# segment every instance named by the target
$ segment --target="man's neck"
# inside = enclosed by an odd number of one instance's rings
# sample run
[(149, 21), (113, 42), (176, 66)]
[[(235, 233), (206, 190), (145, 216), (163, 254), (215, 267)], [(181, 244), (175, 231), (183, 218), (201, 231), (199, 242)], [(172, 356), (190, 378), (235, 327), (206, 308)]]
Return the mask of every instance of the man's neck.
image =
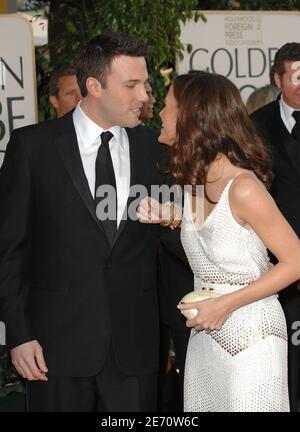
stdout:
[(106, 130), (110, 129), (113, 125), (106, 121), (102, 118), (100, 117), (98, 112), (97, 111), (93, 106), (89, 100), (89, 102), (84, 99), (81, 100), (80, 107), (81, 109), (84, 113), (90, 119), (104, 130)]

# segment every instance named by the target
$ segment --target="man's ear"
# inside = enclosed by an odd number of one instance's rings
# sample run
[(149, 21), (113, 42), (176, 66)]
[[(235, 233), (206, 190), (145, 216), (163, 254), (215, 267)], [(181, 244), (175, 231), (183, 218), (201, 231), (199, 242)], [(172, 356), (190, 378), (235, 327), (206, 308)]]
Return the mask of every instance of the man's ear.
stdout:
[(280, 90), (281, 88), (281, 79), (278, 73), (275, 73), (274, 76), (274, 80), (276, 84), (276, 85)]
[(49, 98), (50, 102), (54, 108), (55, 109), (57, 109), (59, 105), (59, 104), (58, 100), (56, 96), (51, 95)]
[(92, 77), (88, 77), (86, 81), (86, 86), (88, 93), (95, 97), (99, 97), (101, 95), (102, 91), (102, 86), (101, 84), (96, 78)]

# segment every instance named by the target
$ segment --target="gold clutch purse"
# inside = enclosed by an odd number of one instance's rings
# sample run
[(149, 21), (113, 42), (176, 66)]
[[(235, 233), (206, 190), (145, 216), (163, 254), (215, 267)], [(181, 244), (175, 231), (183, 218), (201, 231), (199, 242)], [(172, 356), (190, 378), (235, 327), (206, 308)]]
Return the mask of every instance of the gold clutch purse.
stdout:
[[(187, 294), (181, 299), (180, 303), (189, 303), (196, 302), (212, 298), (215, 298), (221, 296), (222, 294), (216, 292), (211, 288), (203, 288), (201, 289), (195, 290)], [(195, 309), (192, 308), (190, 309), (181, 310), (181, 313), (188, 319), (192, 319), (197, 315), (198, 311), (199, 310)]]

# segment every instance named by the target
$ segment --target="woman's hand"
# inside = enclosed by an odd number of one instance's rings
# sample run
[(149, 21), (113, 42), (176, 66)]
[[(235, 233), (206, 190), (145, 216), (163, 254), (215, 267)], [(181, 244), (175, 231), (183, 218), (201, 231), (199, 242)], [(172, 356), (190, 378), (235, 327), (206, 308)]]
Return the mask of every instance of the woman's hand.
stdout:
[(140, 203), (137, 210), (137, 214), (139, 219), (139, 222), (149, 224), (156, 223), (160, 223), (161, 221), (161, 204), (157, 201), (148, 196), (144, 198), (143, 199)]
[(139, 222), (149, 224), (156, 224), (161, 223), (164, 221), (169, 221), (172, 216), (172, 208), (170, 202), (162, 204), (152, 198), (147, 195), (140, 203), (137, 210), (137, 214), (139, 219)]
[(228, 318), (232, 311), (229, 306), (226, 295), (213, 299), (208, 299), (192, 303), (181, 303), (176, 307), (181, 310), (190, 309), (197, 309), (198, 313), (195, 318), (186, 321), (186, 326), (191, 328), (195, 328), (196, 331), (206, 330), (207, 331), (216, 330), (220, 330), (225, 322)]

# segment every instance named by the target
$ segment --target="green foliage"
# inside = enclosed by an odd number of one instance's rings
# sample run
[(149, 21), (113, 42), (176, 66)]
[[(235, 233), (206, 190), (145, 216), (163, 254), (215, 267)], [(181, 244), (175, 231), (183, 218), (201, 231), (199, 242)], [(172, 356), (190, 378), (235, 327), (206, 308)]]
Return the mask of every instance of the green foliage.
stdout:
[[(184, 47), (179, 39), (180, 33), (180, 24), (193, 17), (193, 10), (197, 5), (197, 0), (79, 0), (75, 2), (71, 0), (57, 2), (50, 2), (49, 25), (49, 43), (48, 50), (50, 57), (45, 56), (45, 52), (39, 52), (37, 59), (40, 73), (39, 80), (39, 96), (40, 120), (47, 118), (51, 115), (47, 98), (47, 79), (53, 68), (74, 65), (76, 54), (81, 44), (98, 34), (105, 31), (120, 31), (133, 34), (146, 41), (152, 49), (148, 58), (148, 69), (153, 85), (153, 90), (158, 102), (155, 107), (156, 115), (162, 107), (165, 90), (164, 80), (160, 72), (161, 68), (175, 68), (175, 57), (181, 58)], [(197, 11), (194, 20), (205, 19), (201, 13)], [(159, 120), (155, 114), (152, 126), (159, 126)], [(43, 1), (39, 3), (44, 6), (46, 2)], [(191, 46), (188, 46), (187, 50), (191, 51)], [(40, 2), (35, 0), (35, 5)]]
[[(0, 401), (4, 397), (13, 392), (24, 393), (25, 391), (24, 383), (18, 375), (11, 363), (11, 361), (6, 351), (4, 346), (0, 345)], [(0, 409), (1, 412), (1, 407)], [(1, 406), (1, 402), (0, 405)]]

